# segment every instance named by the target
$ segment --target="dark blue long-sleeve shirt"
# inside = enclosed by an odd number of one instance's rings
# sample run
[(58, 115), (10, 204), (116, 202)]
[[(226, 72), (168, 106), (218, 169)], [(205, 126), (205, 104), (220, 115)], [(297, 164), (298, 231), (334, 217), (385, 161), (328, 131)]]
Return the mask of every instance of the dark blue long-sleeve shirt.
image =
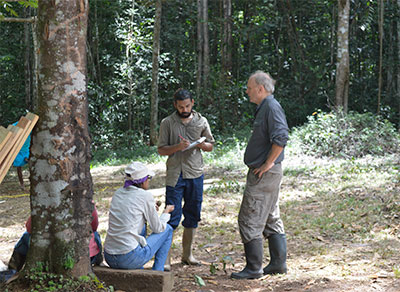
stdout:
[[(244, 163), (251, 168), (258, 168), (266, 161), (273, 144), (283, 147), (285, 147), (289, 138), (288, 131), (289, 131), (284, 111), (278, 101), (274, 97), (273, 95), (270, 95), (261, 102), (256, 109), (255, 118), (253, 125), (253, 133), (249, 140), (244, 156)], [(280, 163), (284, 158), (284, 152), (283, 150), (274, 163)]]

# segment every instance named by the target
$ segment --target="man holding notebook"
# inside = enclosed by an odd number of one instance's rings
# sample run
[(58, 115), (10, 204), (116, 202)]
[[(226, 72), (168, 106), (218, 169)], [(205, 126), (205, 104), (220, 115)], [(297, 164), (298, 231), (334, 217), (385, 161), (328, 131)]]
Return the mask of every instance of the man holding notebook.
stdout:
[[(214, 140), (207, 119), (197, 112), (193, 110), (194, 100), (190, 92), (184, 89), (178, 89), (174, 95), (174, 106), (176, 110), (174, 113), (162, 120), (159, 131), (158, 148), (159, 155), (168, 155), (166, 179), (166, 204), (175, 206), (174, 210), (171, 214), (171, 218), (168, 223), (175, 229), (179, 224), (183, 213), (184, 219), (182, 222), (184, 229), (182, 241), (183, 250), (182, 257), (182, 263), (192, 265), (198, 265), (201, 263), (192, 256), (192, 244), (198, 223), (201, 219), (201, 208), (203, 193), (203, 160), (201, 151), (212, 151)], [(166, 270), (171, 265), (167, 259)], [(182, 208), (182, 200), (185, 202)]]

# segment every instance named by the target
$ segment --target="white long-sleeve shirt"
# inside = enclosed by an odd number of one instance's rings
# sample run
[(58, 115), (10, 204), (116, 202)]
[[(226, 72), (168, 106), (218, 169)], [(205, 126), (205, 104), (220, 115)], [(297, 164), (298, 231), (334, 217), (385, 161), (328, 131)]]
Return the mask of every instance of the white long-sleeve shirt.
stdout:
[(109, 254), (125, 254), (136, 248), (139, 244), (143, 247), (147, 245), (146, 238), (140, 235), (146, 221), (149, 225), (150, 229), (155, 233), (159, 233), (164, 231), (167, 223), (170, 218), (170, 214), (163, 212), (159, 218), (155, 205), (155, 200), (150, 192), (134, 186), (130, 186), (126, 188), (121, 188), (116, 191), (112, 199), (109, 214), (109, 225), (104, 245), (104, 250)]

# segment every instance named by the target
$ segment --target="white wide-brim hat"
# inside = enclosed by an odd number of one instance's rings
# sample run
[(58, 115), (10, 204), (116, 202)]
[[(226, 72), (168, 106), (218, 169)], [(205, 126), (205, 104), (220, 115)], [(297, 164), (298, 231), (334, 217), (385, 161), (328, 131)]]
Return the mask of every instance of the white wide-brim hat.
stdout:
[(142, 179), (149, 176), (153, 177), (155, 174), (152, 170), (148, 169), (143, 163), (139, 162), (134, 162), (132, 163), (126, 167), (125, 172), (125, 173), (130, 175), (129, 179), (130, 178), (132, 180), (137, 180)]

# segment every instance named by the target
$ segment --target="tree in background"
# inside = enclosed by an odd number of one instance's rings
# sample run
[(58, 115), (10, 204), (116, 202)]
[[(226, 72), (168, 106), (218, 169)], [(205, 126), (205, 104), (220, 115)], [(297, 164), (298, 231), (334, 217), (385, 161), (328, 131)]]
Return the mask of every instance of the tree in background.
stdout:
[(383, 29), (384, 13), (384, 2), (383, 0), (379, 0), (378, 8), (379, 18), (378, 16), (379, 37), (379, 63), (378, 68), (379, 66), (378, 81), (378, 94), (377, 111), (378, 115), (380, 113), (381, 103), (382, 85), (382, 81), (383, 51), (383, 45), (384, 33)]
[(38, 8), (38, 19), (37, 32), (39, 45), (38, 56), (39, 64), (38, 103), (37, 113), (41, 117), (33, 132), (30, 163), (30, 168), (32, 227), (31, 247), (28, 253), (25, 272), (29, 274), (32, 268), (37, 268), (38, 263), (48, 268), (48, 272), (76, 276), (87, 275), (91, 269), (88, 248), (91, 221), (93, 186), (89, 167), (91, 155), (88, 122), (86, 64), (86, 40), (88, 11), (89, 7), (88, 1), (62, 1), (40, 0)]
[(342, 108), (346, 113), (348, 109), (349, 83), (350, 70), (349, 51), (349, 28), (350, 6), (350, 0), (338, 0), (338, 29), (337, 34), (338, 38), (337, 51), (337, 57), (336, 80), (336, 91), (335, 108)]
[[(288, 122), (291, 127), (306, 122), (306, 117), (318, 109), (329, 111), (336, 103), (336, 81), (342, 80), (339, 66), (338, 33), (339, 10), (338, 0), (272, 1), (259, 0), (249, 1), (224, 1), (232, 4), (229, 14), (223, 1), (207, 1), (208, 9), (199, 10), (199, 3), (204, 4), (206, 0), (162, 1), (161, 34), (160, 43), (158, 85), (158, 121), (171, 113), (171, 97), (177, 88), (184, 87), (197, 93), (200, 88), (208, 90), (197, 99), (196, 108), (206, 115), (216, 134), (226, 134), (250, 127), (254, 108), (248, 103), (244, 87), (249, 74), (258, 69), (269, 71), (277, 80), (277, 96), (288, 115)], [(151, 0), (133, 0), (118, 1), (92, 0), (90, 4), (88, 47), (88, 92), (90, 112), (90, 124), (94, 148), (135, 149), (135, 145), (149, 144), (151, 133), (151, 98), (152, 43), (154, 30), (155, 2)], [(378, 1), (368, 0), (355, 0), (350, 2), (348, 61), (351, 66), (348, 75), (348, 85), (340, 86), (348, 96), (348, 110), (377, 113), (378, 88), (381, 88), (380, 115), (400, 125), (400, 113), (399, 88), (397, 78), (399, 70), (398, 0), (385, 1), (383, 28), (381, 85), (379, 85), (379, 25)], [(4, 123), (13, 122), (22, 112), (15, 106), (25, 104), (25, 80), (21, 62), (25, 52), (20, 41), (24, 39), (22, 24), (1, 23), (0, 32), (0, 120)], [(229, 59), (224, 57), (224, 15), (230, 15), (232, 60), (229, 79), (225, 86), (221, 86), (222, 63)], [(199, 86), (199, 76), (208, 74), (199, 71), (201, 41), (198, 29), (208, 27), (208, 42), (209, 70), (208, 85)], [(200, 11), (207, 14), (207, 21), (201, 20)]]
[[(396, 12), (397, 18), (397, 53), (398, 51), (397, 59), (398, 63), (400, 60), (400, 0), (397, 0), (397, 14)], [(397, 92), (395, 95), (397, 98), (398, 108), (398, 112), (400, 115), (400, 70), (398, 70), (397, 71)], [(398, 128), (400, 128), (400, 118), (398, 121)], [(397, 68), (398, 69), (398, 65)]]
[(207, 92), (209, 85), (209, 74), (210, 70), (209, 55), (209, 44), (208, 21), (208, 0), (197, 0), (197, 63), (196, 86), (196, 97), (199, 101), (203, 101), (204, 104), (208, 104), (210, 101), (207, 96)]
[(158, 114), (158, 78), (159, 66), (160, 44), (161, 18), (162, 8), (162, 0), (156, 0), (156, 14), (154, 20), (153, 48), (153, 67), (151, 81), (151, 105), (150, 136), (150, 145), (157, 145), (157, 140), (158, 132), (157, 134)]

